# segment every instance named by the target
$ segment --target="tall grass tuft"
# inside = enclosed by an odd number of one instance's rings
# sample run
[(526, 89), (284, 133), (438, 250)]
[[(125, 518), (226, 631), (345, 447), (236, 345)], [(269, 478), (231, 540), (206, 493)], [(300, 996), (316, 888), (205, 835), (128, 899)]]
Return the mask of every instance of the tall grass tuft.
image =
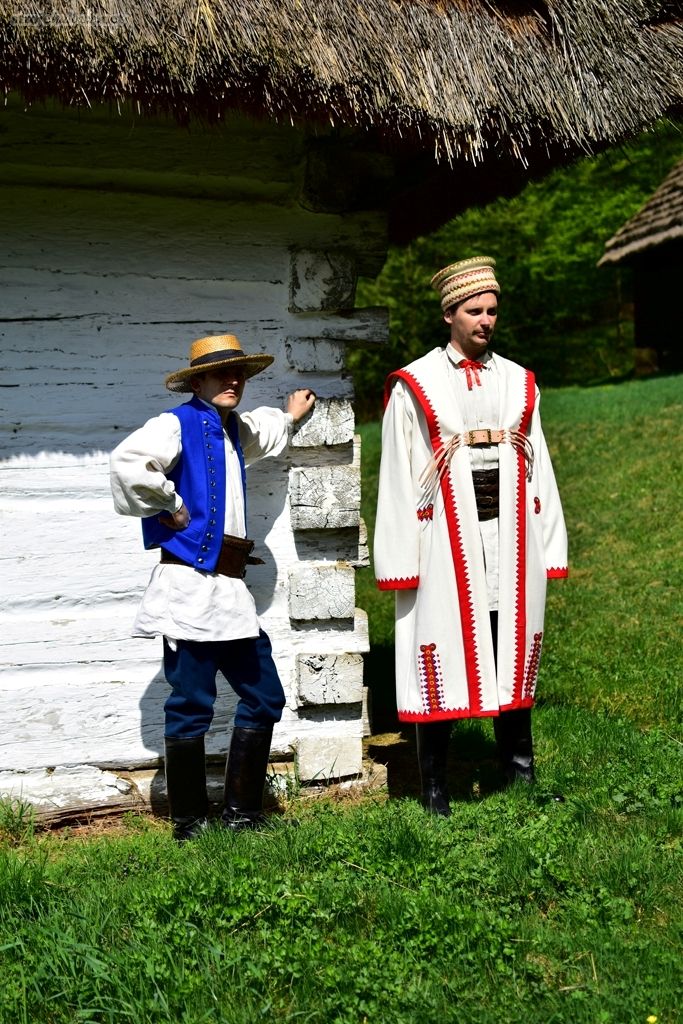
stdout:
[(34, 809), (31, 804), (20, 799), (14, 798), (10, 799), (0, 799), (0, 842), (20, 843), (28, 840), (34, 834), (35, 820)]

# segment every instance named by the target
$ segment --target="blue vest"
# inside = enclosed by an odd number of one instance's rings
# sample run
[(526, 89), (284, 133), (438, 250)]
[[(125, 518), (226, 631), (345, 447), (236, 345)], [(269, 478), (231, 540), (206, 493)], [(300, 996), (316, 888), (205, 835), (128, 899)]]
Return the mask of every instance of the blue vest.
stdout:
[[(167, 476), (174, 484), (189, 512), (191, 521), (187, 529), (176, 531), (160, 522), (157, 514), (142, 519), (144, 548), (162, 547), (201, 571), (214, 572), (222, 545), (226, 498), (226, 469), (223, 428), (219, 413), (195, 397), (188, 402), (169, 411), (180, 420), (182, 452), (177, 463)], [(236, 449), (241, 466), (242, 486), (246, 504), (246, 477), (241, 446), (239, 440), (237, 418), (232, 412), (228, 418), (227, 431)]]

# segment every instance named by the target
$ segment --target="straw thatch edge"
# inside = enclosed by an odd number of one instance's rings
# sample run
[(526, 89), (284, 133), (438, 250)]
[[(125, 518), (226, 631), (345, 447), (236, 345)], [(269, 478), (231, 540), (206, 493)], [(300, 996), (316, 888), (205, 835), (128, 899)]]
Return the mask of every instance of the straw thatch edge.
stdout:
[(133, 4), (132, 0), (0, 0), (0, 88), (18, 92), (29, 102), (52, 96), (68, 104), (133, 102), (146, 112), (169, 112), (180, 121), (199, 116), (218, 120), (233, 108), (276, 120), (302, 120), (371, 130), (387, 144), (427, 152), (437, 161), (483, 163), (503, 154), (526, 164), (546, 147), (573, 152), (620, 140), (668, 113), (683, 110), (683, 4), (667, 0), (505, 0), (316, 0), (315, 5), (289, 0), (147, 0)]
[(598, 265), (615, 264), (654, 248), (683, 238), (683, 160), (669, 172), (669, 173), (650, 199), (606, 242), (605, 252)]

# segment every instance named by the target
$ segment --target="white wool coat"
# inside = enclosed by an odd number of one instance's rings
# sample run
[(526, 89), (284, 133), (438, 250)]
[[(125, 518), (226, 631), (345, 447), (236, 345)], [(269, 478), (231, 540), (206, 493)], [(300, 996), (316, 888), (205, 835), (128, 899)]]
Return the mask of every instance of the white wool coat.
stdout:
[[(375, 572), (380, 589), (396, 591), (396, 679), (398, 719), (415, 722), (486, 716), (533, 705), (543, 637), (546, 579), (567, 577), (567, 537), (559, 495), (540, 420), (538, 391), (532, 371), (493, 354), (499, 389), (497, 428), (515, 432), (499, 445), (499, 576), (497, 658), (494, 654), (483, 548), (475, 500), (468, 446), (460, 442), (467, 429), (443, 348), (434, 350), (389, 377), (382, 435), (382, 451), (374, 548)], [(441, 460), (443, 471), (425, 488), (423, 472), (435, 463), (434, 454), (451, 441), (450, 459)]]

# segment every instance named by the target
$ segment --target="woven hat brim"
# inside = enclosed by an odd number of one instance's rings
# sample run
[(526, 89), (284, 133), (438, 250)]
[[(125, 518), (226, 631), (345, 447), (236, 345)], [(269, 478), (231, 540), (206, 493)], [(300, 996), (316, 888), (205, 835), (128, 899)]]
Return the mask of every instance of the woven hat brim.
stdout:
[(262, 355), (246, 355), (230, 359), (224, 359), (218, 360), (214, 363), (204, 363), (195, 367), (184, 368), (167, 376), (165, 380), (165, 387), (170, 391), (177, 393), (188, 393), (192, 391), (189, 381), (197, 375), (225, 367), (238, 368), (244, 369), (246, 380), (266, 369), (274, 360), (273, 356), (264, 354)]

